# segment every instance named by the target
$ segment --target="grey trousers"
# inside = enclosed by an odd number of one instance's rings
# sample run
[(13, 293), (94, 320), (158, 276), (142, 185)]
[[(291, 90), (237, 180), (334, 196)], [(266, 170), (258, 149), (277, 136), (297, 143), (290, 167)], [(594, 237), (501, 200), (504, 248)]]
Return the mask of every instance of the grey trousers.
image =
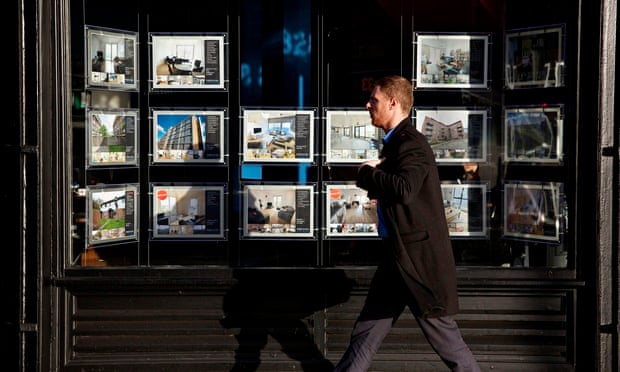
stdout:
[[(368, 369), (374, 356), (394, 324), (407, 306), (412, 310), (416, 306), (400, 278), (400, 274), (389, 264), (379, 266), (373, 278), (366, 302), (355, 323), (352, 331), (349, 345), (334, 371), (364, 372)], [(456, 322), (450, 315), (438, 318), (423, 319), (416, 316), (417, 322), (430, 345), (450, 370), (459, 372), (464, 371), (478, 372), (480, 369), (470, 349), (463, 339)]]

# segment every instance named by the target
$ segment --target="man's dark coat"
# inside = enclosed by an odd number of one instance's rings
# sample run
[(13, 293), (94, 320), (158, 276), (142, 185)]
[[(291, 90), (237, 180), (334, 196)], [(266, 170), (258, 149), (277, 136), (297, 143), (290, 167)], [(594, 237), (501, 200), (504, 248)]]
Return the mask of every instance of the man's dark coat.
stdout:
[(369, 198), (378, 200), (393, 247), (393, 256), (404, 280), (418, 305), (418, 309), (412, 309), (419, 317), (437, 317), (456, 314), (458, 310), (458, 301), (455, 264), (444, 209), (439, 177), (434, 155), (424, 135), (415, 129), (409, 117), (394, 128), (380, 155), (385, 159), (377, 168), (365, 165), (358, 172), (357, 185), (367, 191)]

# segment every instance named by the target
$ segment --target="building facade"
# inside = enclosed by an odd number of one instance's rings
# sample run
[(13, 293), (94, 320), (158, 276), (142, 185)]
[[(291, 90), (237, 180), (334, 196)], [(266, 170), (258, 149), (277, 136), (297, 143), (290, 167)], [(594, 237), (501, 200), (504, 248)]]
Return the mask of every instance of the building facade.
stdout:
[[(5, 275), (11, 296), (2, 316), (12, 358), (9, 365), (23, 371), (156, 370), (330, 370), (343, 352), (379, 257), (374, 203), (352, 184), (359, 162), (379, 154), (382, 134), (370, 129), (364, 107), (374, 79), (389, 74), (404, 75), (414, 83), (413, 121), (433, 145), (442, 180), (448, 225), (457, 262), (461, 311), (456, 320), (483, 370), (609, 371), (618, 370), (618, 120), (615, 108), (617, 11), (616, 1), (454, 1), (440, 4), (412, 1), (362, 1), (348, 6), (321, 1), (234, 2), (158, 5), (140, 1), (22, 1), (18, 2), (13, 82), (12, 115), (5, 138), (8, 169), (19, 181), (4, 186), (4, 203), (12, 211), (5, 230), (10, 238)], [(428, 346), (413, 317), (406, 313), (395, 325), (373, 361), (373, 370), (439, 370), (444, 365)]]

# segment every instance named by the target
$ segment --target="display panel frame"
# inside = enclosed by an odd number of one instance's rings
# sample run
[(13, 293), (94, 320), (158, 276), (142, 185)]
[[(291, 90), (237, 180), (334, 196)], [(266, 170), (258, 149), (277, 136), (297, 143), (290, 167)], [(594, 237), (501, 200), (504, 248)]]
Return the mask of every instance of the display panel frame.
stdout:
[(86, 186), (86, 191), (87, 209), (86, 213), (87, 219), (87, 243), (89, 246), (127, 241), (139, 241), (139, 184), (127, 184), (107, 185), (96, 185)]
[(315, 193), (316, 185), (312, 184), (298, 185), (300, 184), (286, 185), (277, 183), (265, 184), (253, 184), (247, 183), (242, 185), (242, 203), (243, 209), (241, 225), (242, 227), (241, 238), (274, 238), (278, 239), (305, 238), (316, 238), (315, 223), (315, 212), (316, 198)]
[(339, 238), (350, 239), (351, 237), (360, 238), (378, 238), (378, 224), (377, 205), (376, 201), (367, 197), (367, 191), (350, 182), (324, 182), (324, 198), (323, 203), (325, 213), (325, 217), (324, 229), (326, 238)]
[(87, 168), (122, 166), (134, 166), (138, 165), (139, 157), (139, 110), (135, 109), (104, 109), (89, 107), (85, 108), (86, 142), (86, 153), (85, 155)]
[(447, 183), (443, 182), (441, 187), (444, 210), (450, 238), (487, 238), (489, 233), (487, 202), (487, 183)]
[(490, 34), (460, 33), (416, 33), (414, 45), (415, 57), (415, 89), (437, 88), (441, 89), (470, 88), (489, 89), (489, 78)]
[(564, 218), (563, 184), (554, 182), (542, 182), (508, 181), (504, 183), (503, 218), (503, 234), (504, 238), (538, 242), (561, 243), (561, 223)]
[(226, 240), (226, 184), (206, 183), (151, 183), (151, 197), (152, 239)]
[(365, 161), (378, 159), (383, 145), (382, 140), (385, 134), (382, 129), (372, 125), (371, 119), (367, 109), (363, 108), (324, 108), (325, 132), (325, 160), (326, 164), (360, 164)]
[(173, 163), (192, 164), (225, 164), (227, 147), (226, 145), (227, 129), (225, 123), (227, 112), (226, 108), (178, 109), (151, 108), (152, 163), (157, 164)]
[(433, 151), (437, 165), (470, 162), (487, 162), (487, 127), (491, 109), (486, 108), (480, 109), (474, 109), (450, 107), (414, 107), (415, 125), (418, 131), (425, 135)]
[(314, 142), (315, 132), (316, 108), (287, 109), (283, 108), (263, 108), (241, 107), (242, 119), (242, 133), (241, 137), (242, 163), (313, 163), (315, 154)]
[(202, 33), (198, 34), (186, 33), (160, 33), (150, 32), (149, 36), (151, 44), (151, 90), (181, 90), (185, 89), (194, 90), (227, 90), (226, 81), (227, 67), (228, 63), (226, 49), (227, 33)]
[(139, 78), (138, 59), (138, 32), (110, 29), (86, 25), (85, 30), (85, 83), (86, 88), (102, 88), (107, 89), (137, 91)]
[[(546, 164), (560, 164), (563, 160), (563, 104), (546, 104), (537, 106), (507, 106), (504, 111), (504, 158), (506, 162), (526, 162)], [(519, 144), (529, 147), (518, 149)]]
[(565, 24), (508, 30), (505, 33), (505, 68), (504, 72), (505, 88), (509, 89), (522, 88), (537, 88), (562, 87), (565, 83), (564, 75), (565, 71)]

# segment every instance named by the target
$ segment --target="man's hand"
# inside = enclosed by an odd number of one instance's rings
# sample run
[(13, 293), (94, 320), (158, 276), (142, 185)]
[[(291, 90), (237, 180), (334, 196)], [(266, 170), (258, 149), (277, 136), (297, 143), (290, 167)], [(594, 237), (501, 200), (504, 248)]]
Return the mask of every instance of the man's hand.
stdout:
[(360, 167), (362, 167), (365, 165), (367, 165), (373, 168), (374, 168), (383, 162), (384, 158), (380, 158), (382, 159), (370, 160), (368, 160), (362, 163), (361, 163)]

